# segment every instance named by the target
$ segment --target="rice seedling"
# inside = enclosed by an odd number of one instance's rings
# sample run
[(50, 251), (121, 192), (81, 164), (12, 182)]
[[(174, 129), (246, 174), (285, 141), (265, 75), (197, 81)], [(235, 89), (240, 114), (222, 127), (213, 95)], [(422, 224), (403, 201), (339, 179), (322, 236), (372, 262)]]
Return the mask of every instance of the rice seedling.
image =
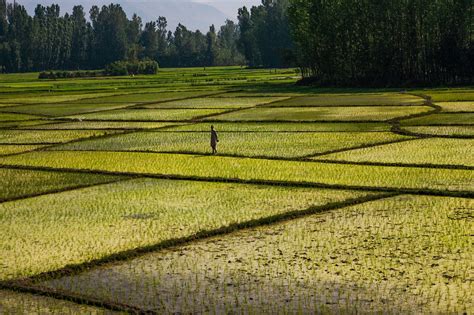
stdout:
[(393, 105), (422, 105), (425, 101), (423, 98), (405, 94), (393, 93), (359, 93), (357, 94), (322, 94), (311, 96), (298, 97), (272, 104), (269, 106), (291, 106), (295, 107), (314, 106), (349, 106), (353, 105), (358, 106), (367, 106), (374, 105), (372, 106)]
[[(389, 124), (381, 123), (301, 123), (279, 123), (265, 122), (259, 123), (245, 122), (233, 123), (223, 122), (213, 123), (217, 130), (221, 132), (378, 132), (389, 131), (391, 127)], [(169, 130), (174, 131), (182, 131), (205, 132), (209, 132), (210, 127), (210, 123), (197, 123), (178, 126)]]
[(34, 150), (45, 147), (44, 145), (0, 145), (0, 155), (4, 155), (15, 154)]
[[(338, 133), (334, 132), (324, 133), (307, 133), (281, 132), (276, 135), (272, 133), (252, 132), (221, 132), (219, 136), (220, 140), (219, 153), (226, 155), (235, 155), (253, 157), (257, 156), (264, 157), (280, 157), (284, 158), (301, 157), (314, 154), (360, 146), (406, 139), (410, 137), (401, 136), (391, 133)], [(84, 151), (137, 151), (160, 152), (177, 152), (210, 153), (209, 138), (208, 133), (198, 132), (138, 132), (130, 134), (120, 135), (103, 139), (90, 140), (58, 146), (52, 149), (59, 150)]]
[(129, 105), (141, 103), (161, 102), (184, 98), (195, 97), (217, 93), (220, 91), (208, 91), (204, 90), (198, 91), (168, 91), (164, 90), (166, 91), (150, 92), (132, 93), (127, 94), (115, 95), (93, 99), (71, 102), (75, 104), (83, 103), (99, 105), (104, 103), (107, 104), (116, 104)]
[(39, 117), (31, 115), (20, 114), (10, 113), (0, 113), (0, 121), (3, 122), (26, 121), (24, 120), (27, 120), (38, 119)]
[(474, 92), (471, 90), (456, 90), (452, 89), (454, 90), (438, 91), (424, 91), (423, 93), (428, 95), (432, 97), (433, 101), (438, 102), (447, 102), (470, 101), (474, 101)]
[(404, 126), (403, 129), (411, 132), (430, 135), (453, 136), (474, 136), (474, 126), (411, 126), (413, 127)]
[(377, 166), (355, 165), (346, 165), (327, 163), (265, 160), (258, 159), (208, 156), (125, 152), (96, 152), (48, 151), (28, 153), (20, 155), (0, 158), (0, 164), (7, 165), (22, 165), (27, 166), (76, 169), (81, 170), (158, 175), (181, 176), (204, 179), (218, 178), (224, 180), (234, 179), (248, 181), (270, 181), (280, 183), (314, 183), (332, 185), (354, 186), (372, 188), (381, 187), (395, 189), (420, 189), (450, 191), (468, 191), (474, 189), (472, 171), (444, 169)]
[(3, 314), (54, 314), (58, 315), (71, 314), (83, 314), (98, 315), (115, 314), (116, 312), (106, 310), (96, 307), (78, 304), (68, 301), (55, 299), (50, 297), (46, 297), (30, 294), (11, 291), (0, 290), (0, 312)]
[(122, 179), (124, 177), (116, 176), (110, 176), (86, 174), (40, 171), (20, 170), (14, 169), (0, 168), (0, 202), (7, 200), (14, 199), (51, 192), (85, 186), (111, 182)]
[(436, 105), (442, 106), (443, 112), (474, 112), (474, 102), (437, 102)]
[(41, 115), (54, 116), (60, 116), (77, 114), (91, 112), (98, 112), (106, 110), (119, 109), (128, 105), (124, 104), (96, 103), (89, 104), (91, 103), (76, 104), (60, 103), (56, 104), (54, 103), (52, 104), (42, 104), (41, 106), (35, 105), (27, 105), (4, 108), (5, 109), (17, 113), (37, 114)]
[(39, 282), (38, 285), (86, 296), (98, 297), (108, 301), (118, 301), (160, 313), (220, 313), (224, 310), (240, 313), (254, 311), (258, 313), (307, 313), (318, 312), (343, 313), (357, 310), (373, 313), (469, 313), (474, 312), (472, 274), (474, 252), (470, 240), (474, 202), (470, 199), (403, 195), (387, 199), (360, 204), (275, 225), (237, 232), (146, 255), (135, 259), (89, 270), (77, 275)]
[(70, 116), (64, 117), (70, 119), (76, 119), (100, 121), (177, 121), (182, 121), (204, 116), (221, 113), (227, 110), (211, 109), (165, 109), (167, 110), (159, 109), (138, 109), (134, 110), (128, 109), (130, 110), (118, 110), (105, 112), (101, 112), (81, 115)]
[(0, 99), (0, 103), (7, 104), (15, 103), (16, 104), (43, 104), (56, 103), (70, 101), (75, 101), (85, 99), (89, 99), (99, 97), (111, 96), (117, 94), (117, 92), (113, 93), (98, 93), (74, 94), (68, 93), (63, 95), (55, 93), (51, 93), (36, 95), (29, 96), (26, 94), (20, 94), (19, 97), (12, 97), (4, 99)]
[(34, 130), (0, 130), (0, 144), (31, 144), (54, 143), (61, 143), (79, 139), (95, 137), (114, 133), (114, 131), (108, 130)]
[(2, 252), (0, 279), (12, 279), (58, 269), (70, 264), (82, 263), (126, 250), (152, 245), (169, 240), (192, 236), (200, 232), (214, 230), (233, 225), (285, 213), (369, 195), (373, 193), (307, 188), (285, 188), (268, 186), (147, 179), (136, 179), (99, 186), (0, 204), (0, 212), (2, 216), (0, 241)]
[(421, 117), (404, 120), (402, 121), (402, 125), (454, 125), (458, 124), (467, 125), (474, 125), (474, 113), (447, 113), (445, 114), (439, 114)]
[(99, 130), (103, 129), (122, 130), (149, 129), (153, 129), (176, 125), (177, 127), (181, 124), (173, 123), (149, 122), (118, 122), (102, 121), (98, 122), (92, 121), (77, 121), (73, 122), (66, 122), (50, 123), (46, 124), (23, 127), (20, 129), (28, 129), (55, 130)]
[(147, 105), (142, 106), (145, 108), (241, 108), (252, 107), (286, 99), (281, 97), (263, 97), (229, 98), (231, 97), (222, 98), (214, 97), (216, 98), (209, 97), (207, 98), (198, 98), (188, 99), (170, 102)]
[(215, 117), (209, 118), (210, 120), (229, 121), (342, 121), (383, 121), (391, 119), (420, 113), (429, 112), (432, 108), (424, 106), (412, 106), (408, 107), (398, 106), (369, 106), (365, 107), (328, 107), (322, 108), (318, 107), (284, 108), (267, 108), (259, 107), (226, 114)]
[(331, 154), (317, 159), (322, 159), (359, 162), (370, 162), (410, 164), (434, 164), (474, 166), (474, 155), (472, 154), (474, 146), (474, 140), (468, 139), (456, 139), (432, 138), (430, 139), (420, 139), (398, 143), (393, 143), (375, 147), (358, 149), (350, 151)]

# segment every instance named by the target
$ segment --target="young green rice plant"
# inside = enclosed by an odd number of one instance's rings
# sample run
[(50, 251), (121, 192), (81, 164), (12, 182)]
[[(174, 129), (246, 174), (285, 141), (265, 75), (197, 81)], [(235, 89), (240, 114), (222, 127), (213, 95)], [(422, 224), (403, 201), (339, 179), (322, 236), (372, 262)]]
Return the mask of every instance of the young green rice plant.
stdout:
[(129, 105), (142, 103), (163, 102), (177, 99), (197, 97), (204, 95), (211, 95), (220, 92), (218, 91), (208, 91), (204, 90), (198, 91), (168, 91), (164, 90), (166, 91), (161, 91), (152, 93), (148, 92), (123, 94), (114, 96), (102, 97), (94, 99), (86, 100), (78, 102), (73, 102), (76, 104), (80, 103), (95, 104), (103, 104), (101, 103)]
[(360, 93), (356, 94), (321, 94), (312, 96), (296, 97), (269, 105), (272, 106), (290, 106), (294, 107), (307, 106), (361, 106), (404, 105), (421, 105), (426, 101), (422, 98), (407, 94), (391, 93)]
[(48, 124), (23, 127), (21, 129), (62, 130), (98, 130), (105, 129), (118, 130), (153, 129), (176, 125), (176, 126), (181, 125), (176, 123), (146, 122), (119, 122), (101, 121), (97, 122), (93, 121), (82, 121), (80, 122), (77, 121), (73, 122), (68, 122), (48, 123)]
[(365, 148), (350, 151), (331, 154), (317, 159), (322, 159), (343, 161), (362, 162), (396, 163), (405, 164), (433, 164), (474, 166), (474, 155), (472, 154), (474, 146), (474, 139), (456, 139), (432, 138), (430, 139), (420, 139), (398, 143), (387, 144), (375, 147)]
[(27, 120), (38, 119), (39, 117), (31, 115), (20, 114), (10, 113), (0, 113), (0, 121), (3, 122), (25, 121)]
[(10, 107), (6, 107), (3, 109), (17, 113), (33, 114), (37, 114), (51, 116), (61, 116), (77, 114), (85, 113), (90, 112), (98, 112), (106, 110), (118, 109), (127, 106), (126, 104), (94, 103), (91, 104), (87, 103), (78, 104), (60, 103), (56, 104), (55, 103), (51, 104), (33, 105), (29, 105)]
[(305, 188), (289, 188), (269, 186), (146, 179), (136, 179), (110, 184), (0, 204), (1, 221), (0, 225), (3, 232), (0, 237), (2, 264), (0, 271), (0, 280), (12, 279), (58, 269), (70, 264), (77, 264), (139, 247), (148, 246), (170, 240), (189, 237), (200, 232), (216, 230), (237, 224), (266, 218), (287, 213), (370, 195), (374, 193)]
[(383, 121), (391, 119), (420, 113), (429, 112), (432, 108), (424, 106), (412, 106), (408, 107), (398, 106), (368, 106), (366, 107), (322, 107), (286, 108), (267, 108), (259, 107), (231, 113), (209, 118), (210, 120), (229, 121), (342, 121)]
[(66, 142), (78, 139), (95, 137), (113, 133), (115, 131), (107, 130), (33, 130), (0, 130), (0, 143), (5, 144), (30, 144), (53, 143), (59, 143)]
[[(302, 132), (377, 132), (390, 131), (391, 126), (389, 124), (381, 123), (279, 123), (265, 122), (261, 123), (243, 122), (235, 123), (219, 122), (214, 124), (215, 128), (220, 132)], [(205, 132), (209, 132), (210, 128), (210, 123), (199, 123), (195, 124), (190, 124), (174, 127), (169, 130), (173, 131), (184, 131)]]
[(453, 136), (474, 136), (474, 125), (472, 126), (414, 126), (408, 127), (410, 126), (404, 126), (403, 129), (410, 132), (429, 135)]
[(70, 119), (76, 119), (100, 121), (179, 121), (188, 120), (199, 117), (225, 112), (227, 110), (221, 109), (222, 110), (216, 109), (138, 109), (134, 110), (128, 109), (130, 110), (119, 110), (86, 114), (64, 117)]
[(433, 101), (438, 102), (446, 102), (469, 101), (474, 101), (474, 91), (471, 89), (467, 90), (465, 89), (461, 89), (457, 90), (453, 89), (454, 90), (447, 90), (443, 91), (441, 90), (435, 91), (423, 91), (424, 94), (431, 96)]
[(339, 209), (274, 225), (239, 231), (229, 235), (216, 237), (145, 255), (134, 259), (89, 270), (75, 275), (36, 283), (53, 289), (109, 301), (121, 302), (160, 313), (219, 313), (229, 310), (239, 313), (249, 313), (252, 309), (257, 313), (283, 312), (287, 313), (323, 311), (333, 313), (343, 313), (358, 310), (379, 313), (470, 313), (474, 311), (473, 295), (474, 289), (471, 277), (473, 251), (470, 240), (474, 203), (472, 199), (404, 195)]
[(66, 94), (56, 93), (52, 93), (39, 95), (35, 94), (30, 96), (27, 94), (19, 95), (19, 97), (13, 98), (8, 98), (4, 99), (0, 98), (0, 103), (9, 104), (13, 103), (18, 104), (43, 104), (56, 103), (70, 101), (75, 101), (100, 97), (111, 96), (119, 93), (116, 92), (112, 93), (97, 93), (75, 94), (68, 93)]
[(240, 98), (215, 98), (209, 97), (207, 98), (198, 98), (188, 99), (170, 102), (147, 105), (144, 105), (145, 108), (241, 108), (252, 107), (277, 101), (287, 99), (280, 97), (258, 97), (250, 98), (252, 97)]
[(402, 122), (403, 125), (454, 125), (458, 124), (469, 125), (474, 125), (474, 113), (447, 113), (445, 114), (440, 114), (432, 115), (404, 120)]
[(66, 314), (86, 314), (95, 315), (110, 314), (113, 312), (101, 308), (78, 304), (73, 302), (25, 293), (19, 293), (12, 291), (0, 290), (0, 311), (4, 314), (53, 314), (57, 315)]
[(0, 155), (7, 155), (14, 154), (31, 151), (45, 147), (44, 145), (0, 145)]
[[(281, 132), (277, 133), (265, 132), (222, 132), (218, 135), (220, 139), (219, 154), (255, 157), (278, 157), (287, 158), (302, 157), (319, 153), (379, 143), (408, 139), (410, 137), (400, 136), (389, 132), (383, 133), (379, 132), (373, 133), (341, 133), (331, 132), (309, 133)], [(117, 151), (177, 152), (210, 153), (210, 137), (208, 133), (200, 132), (139, 132), (130, 134), (120, 135), (112, 137), (78, 142), (55, 147), (54, 150)]]
[(203, 179), (219, 179), (226, 180), (230, 179), (246, 181), (268, 181), (278, 183), (318, 184), (375, 188), (455, 191), (474, 191), (474, 183), (472, 179), (472, 171), (467, 170), (399, 167), (386, 166), (348, 165), (328, 163), (266, 160), (258, 159), (209, 156), (124, 152), (83, 152), (61, 151), (48, 151), (28, 153), (20, 155), (0, 158), (0, 164), (7, 165), (19, 165), (40, 167), (65, 168), (82, 170), (135, 173), (140, 174), (180, 176)]
[(36, 195), (50, 192), (63, 190), (72, 188), (111, 182), (123, 179), (123, 177), (115, 176), (110, 176), (87, 174), (82, 174), (58, 172), (36, 171), (0, 168), (0, 202), (7, 200), (20, 198), (32, 195)]
[(438, 105), (442, 107), (443, 112), (474, 112), (474, 102), (436, 102), (436, 105)]

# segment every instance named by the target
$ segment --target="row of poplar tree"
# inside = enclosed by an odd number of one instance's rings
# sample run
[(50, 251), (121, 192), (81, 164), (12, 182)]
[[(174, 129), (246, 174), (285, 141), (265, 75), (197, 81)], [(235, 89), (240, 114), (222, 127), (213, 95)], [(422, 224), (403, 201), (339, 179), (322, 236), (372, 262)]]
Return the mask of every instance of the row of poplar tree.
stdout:
[(134, 15), (129, 19), (119, 4), (111, 4), (100, 8), (94, 5), (87, 16), (82, 6), (75, 6), (70, 14), (61, 15), (59, 5), (43, 6), (38, 4), (32, 17), (22, 5), (0, 0), (0, 72), (39, 71), (57, 69), (99, 69), (112, 62), (119, 60), (151, 59), (159, 62), (160, 66), (171, 67), (230, 65), (245, 65), (274, 67), (283, 65), (278, 53), (272, 50), (273, 41), (271, 37), (266, 38), (265, 33), (269, 31), (274, 21), (285, 19), (281, 31), (272, 34), (274, 40), (281, 34), (289, 41), (288, 24), (286, 20), (286, 8), (280, 6), (277, 13), (271, 1), (266, 4), (252, 8), (250, 13), (246, 8), (241, 9), (239, 17), (239, 25), (229, 20), (217, 30), (211, 25), (208, 32), (192, 31), (180, 24), (173, 32), (168, 30), (166, 17), (160, 17), (155, 21), (144, 23), (139, 16)]
[(334, 85), (385, 85), (452, 84), (472, 83), (474, 74), (474, 0), (339, 0), (335, 1), (321, 0), (291, 0), (291, 5), (288, 12), (293, 36), (304, 75), (314, 81)]
[(169, 67), (228, 65), (248, 65), (254, 67), (270, 67), (299, 66), (307, 81), (335, 85), (372, 85), (453, 84), (474, 82), (474, 0), (262, 0), (262, 4), (248, 9), (244, 7), (238, 10), (238, 23), (228, 21), (217, 30), (212, 25), (207, 33), (192, 31), (180, 24), (173, 32), (168, 29), (165, 17), (144, 24), (135, 14), (129, 20), (119, 4), (92, 8), (88, 17), (81, 6), (75, 6), (71, 14), (61, 15), (59, 6), (37, 7), (34, 16), (30, 17), (23, 6), (0, 0), (0, 70), (8, 72), (60, 69), (97, 69), (117, 60), (153, 59), (159, 62), (160, 66)]

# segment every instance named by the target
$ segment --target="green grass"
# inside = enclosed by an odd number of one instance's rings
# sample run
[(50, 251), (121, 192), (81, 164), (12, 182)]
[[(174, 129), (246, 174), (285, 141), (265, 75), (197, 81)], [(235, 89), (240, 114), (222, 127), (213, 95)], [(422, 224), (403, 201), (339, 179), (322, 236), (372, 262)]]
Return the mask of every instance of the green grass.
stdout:
[(424, 134), (431, 135), (454, 136), (460, 135), (463, 136), (474, 136), (474, 125), (472, 126), (418, 126), (410, 127), (404, 126), (403, 129), (411, 132)]
[(372, 106), (389, 105), (422, 105), (425, 101), (424, 99), (410, 95), (394, 93), (368, 94), (364, 94), (323, 94), (312, 96), (296, 97), (269, 105), (272, 106), (290, 106), (299, 107), (304, 106), (349, 106), (353, 105), (358, 106), (367, 106), (374, 105)]
[(474, 125), (474, 113), (447, 113), (445, 114), (439, 114), (422, 117), (414, 118), (407, 120), (402, 121), (402, 125), (453, 125), (457, 124)]
[(40, 118), (39, 117), (31, 115), (20, 114), (12, 113), (0, 113), (0, 122), (5, 122), (22, 121), (36, 119)]
[(121, 177), (114, 176), (92, 175), (89, 174), (54, 172), (20, 170), (0, 168), (0, 201), (11, 199), (19, 198), (31, 195), (41, 194), (64, 189), (69, 189), (82, 186), (110, 182), (121, 179)]
[(310, 183), (318, 183), (332, 185), (345, 185), (367, 187), (388, 187), (394, 189), (400, 188), (457, 191), (468, 191), (474, 189), (474, 182), (472, 178), (472, 171), (462, 170), (428, 169), (397, 167), (331, 164), (325, 163), (264, 160), (225, 157), (146, 153), (118, 152), (51, 152), (29, 153), (17, 156), (0, 158), (0, 164), (9, 165), (44, 166), (60, 169), (67, 168), (86, 170), (117, 172), (127, 172), (139, 174), (159, 174), (205, 178), (213, 178), (266, 181)]
[(233, 121), (342, 121), (383, 121), (391, 119), (430, 111), (432, 109), (424, 106), (412, 107), (407, 107), (381, 106), (379, 107), (371, 106), (365, 107), (333, 107), (319, 108), (315, 107), (297, 108), (254, 108), (209, 118), (212, 120)]
[(30, 144), (53, 143), (61, 143), (79, 139), (84, 139), (114, 133), (113, 131), (103, 130), (93, 130), (95, 131), (87, 130), (0, 130), (0, 144)]
[(147, 105), (143, 106), (146, 108), (240, 108), (253, 107), (253, 106), (265, 104), (286, 99), (281, 97), (258, 97), (250, 98), (252, 97), (240, 98), (210, 98), (196, 98), (170, 102)]
[(181, 121), (223, 112), (227, 110), (209, 109), (165, 109), (167, 110), (159, 109), (139, 109), (133, 110), (120, 110), (87, 114), (65, 117), (72, 119), (93, 120), (98, 121), (102, 120), (105, 121), (109, 120), (114, 121)]
[(434, 138), (430, 139), (421, 139), (367, 148), (332, 154), (315, 159), (325, 159), (342, 161), (365, 162), (369, 162), (411, 164), (434, 164), (474, 166), (474, 156), (473, 152), (474, 144), (474, 139), (455, 139)]
[(68, 301), (30, 294), (24, 294), (11, 291), (0, 290), (0, 309), (3, 314), (54, 314), (58, 315), (67, 314), (88, 314), (93, 315), (106, 314), (110, 314), (111, 312), (100, 308), (73, 303)]
[[(381, 132), (390, 130), (390, 125), (382, 123), (310, 123), (273, 123), (269, 122), (259, 123), (245, 123), (247, 122), (233, 123), (220, 122), (213, 124), (218, 132), (302, 132)], [(174, 127), (169, 130), (176, 131), (210, 132), (210, 123), (199, 123), (197, 124), (190, 124)]]
[(6, 155), (20, 153), (35, 150), (44, 147), (44, 145), (0, 145), (0, 155)]
[(144, 179), (127, 181), (7, 203), (0, 204), (0, 213), (2, 214), (0, 243), (3, 247), (0, 274), (0, 279), (12, 279), (58, 269), (70, 264), (76, 264), (85, 262), (118, 252), (155, 244), (168, 240), (191, 236), (199, 232), (217, 229), (235, 224), (256, 220), (292, 211), (305, 210), (310, 207), (319, 206), (338, 201), (369, 195), (372, 193), (334, 190), (299, 188), (284, 188), (267, 186)]
[(102, 121), (98, 122), (92, 121), (84, 121), (80, 122), (76, 121), (77, 122), (70, 122), (50, 123), (38, 126), (31, 126), (21, 128), (23, 129), (31, 129), (54, 130), (91, 130), (102, 129), (123, 130), (146, 129), (152, 129), (159, 128), (176, 125), (180, 124), (169, 123), (151, 122), (114, 122)]
[(474, 112), (474, 102), (437, 102), (436, 105), (442, 106), (443, 112)]
[(266, 227), (257, 228), (193, 243), (183, 246), (150, 254), (131, 260), (90, 270), (78, 275), (37, 283), (42, 286), (104, 300), (124, 303), (160, 313), (218, 313), (226, 309), (236, 313), (351, 313), (428, 314), (432, 313), (451, 314), (472, 313), (474, 309), (473, 297), (474, 285), (471, 280), (473, 249), (471, 242), (473, 199), (414, 196), (405, 195), (388, 199), (366, 203)]
[[(287, 158), (300, 157), (313, 154), (371, 144), (410, 138), (389, 133), (338, 133), (334, 132), (324, 133), (287, 133), (281, 132), (276, 135), (274, 133), (226, 132), (219, 133), (220, 143), (218, 147), (219, 154), (246, 156), (283, 157)], [(137, 133), (116, 136), (104, 139), (91, 140), (59, 146), (54, 149), (60, 150), (85, 151), (103, 151), (107, 150), (116, 151), (178, 152), (210, 153), (210, 137), (208, 133), (198, 132), (141, 132)]]

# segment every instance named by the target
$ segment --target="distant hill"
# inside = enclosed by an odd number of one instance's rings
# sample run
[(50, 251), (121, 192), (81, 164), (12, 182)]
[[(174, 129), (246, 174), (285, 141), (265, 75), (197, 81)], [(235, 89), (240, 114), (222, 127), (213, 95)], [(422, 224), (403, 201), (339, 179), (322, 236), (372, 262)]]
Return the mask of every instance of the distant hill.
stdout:
[(71, 12), (73, 5), (82, 5), (87, 13), (94, 4), (100, 6), (112, 3), (119, 3), (124, 9), (130, 17), (133, 13), (137, 13), (141, 17), (144, 22), (156, 20), (160, 16), (165, 16), (168, 21), (168, 28), (173, 31), (179, 22), (192, 30), (198, 29), (206, 33), (212, 23), (217, 26), (223, 25), (228, 16), (214, 6), (203, 2), (194, 2), (190, 0), (102, 0), (95, 1), (91, 0), (18, 0), (17, 2), (25, 6), (30, 14), (34, 14), (34, 9), (38, 3), (44, 5), (48, 5), (56, 3), (60, 5), (62, 15), (66, 12)]

